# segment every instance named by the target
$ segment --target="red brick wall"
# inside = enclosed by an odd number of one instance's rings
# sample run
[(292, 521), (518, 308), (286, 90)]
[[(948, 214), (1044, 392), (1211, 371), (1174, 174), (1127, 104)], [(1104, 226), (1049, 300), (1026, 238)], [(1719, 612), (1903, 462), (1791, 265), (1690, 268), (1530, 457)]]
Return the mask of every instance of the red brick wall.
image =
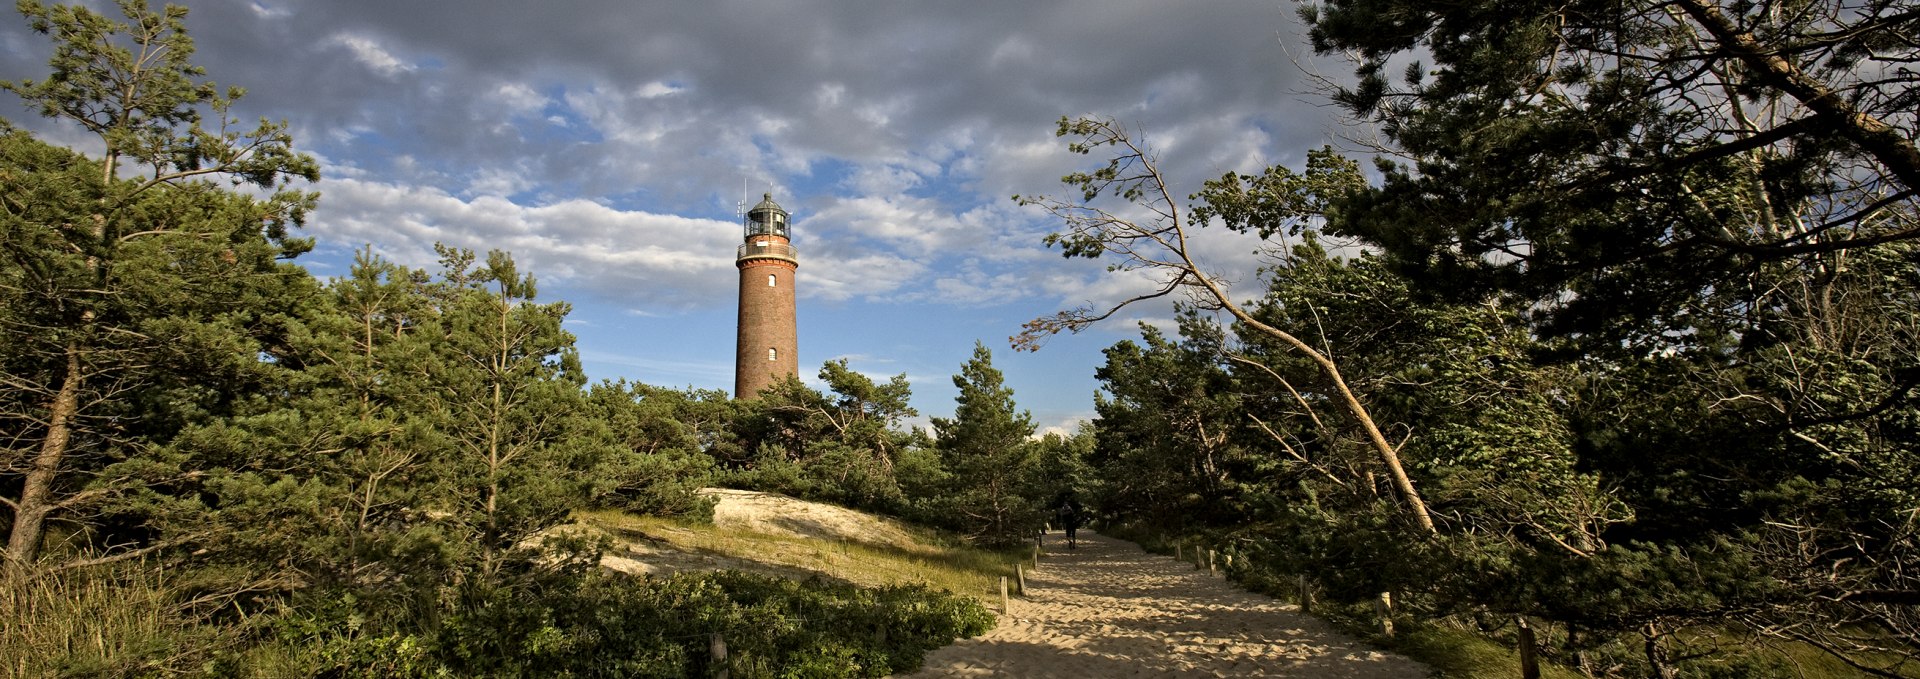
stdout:
[[(777, 259), (751, 259), (739, 263), (740, 283), (735, 390), (735, 398), (755, 398), (763, 389), (788, 375), (798, 375), (797, 339), (794, 283), (797, 264)], [(768, 360), (768, 349), (777, 351), (775, 360)], [(774, 276), (774, 286), (768, 286), (768, 275)]]

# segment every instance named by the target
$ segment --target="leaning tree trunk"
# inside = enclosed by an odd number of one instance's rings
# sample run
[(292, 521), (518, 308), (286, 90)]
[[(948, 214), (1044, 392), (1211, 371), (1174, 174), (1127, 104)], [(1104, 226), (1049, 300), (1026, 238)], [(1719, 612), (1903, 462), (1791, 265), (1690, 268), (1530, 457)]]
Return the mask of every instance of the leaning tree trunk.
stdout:
[(1664, 647), (1659, 643), (1663, 635), (1655, 623), (1648, 622), (1643, 628), (1644, 650), (1649, 667), (1649, 679), (1674, 679), (1676, 674)]
[(1261, 322), (1230, 301), (1224, 292), (1210, 280), (1202, 277), (1202, 281), (1210, 293), (1238, 320), (1257, 331), (1284, 342), (1311, 359), (1332, 382), (1340, 396), (1345, 410), (1360, 424), (1376, 454), (1387, 471), (1401, 497), (1408, 505), (1408, 513), (1418, 526), (1431, 535), (1438, 532), (1429, 509), (1412, 483), (1395, 448), (1388, 442), (1365, 406), (1350, 389), (1334, 360), (1288, 332)]
[(84, 379), (79, 358), (79, 347), (69, 342), (65, 352), (66, 361), (64, 378), (49, 408), (47, 433), (25, 479), (19, 500), (16, 506), (5, 558), (13, 568), (24, 568), (38, 558), (45, 518), (54, 510), (53, 486), (71, 442), (73, 421), (78, 410), (79, 394)]

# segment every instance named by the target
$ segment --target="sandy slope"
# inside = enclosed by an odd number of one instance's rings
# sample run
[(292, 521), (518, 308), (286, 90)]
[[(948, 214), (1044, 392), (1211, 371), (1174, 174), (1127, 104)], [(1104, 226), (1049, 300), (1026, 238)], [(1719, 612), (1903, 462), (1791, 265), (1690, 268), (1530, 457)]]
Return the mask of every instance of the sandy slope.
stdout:
[(772, 493), (706, 487), (699, 493), (716, 499), (714, 523), (717, 527), (741, 529), (762, 533), (834, 541), (858, 542), (881, 547), (891, 547), (911, 551), (926, 551), (925, 547), (897, 521), (831, 505), (805, 501)]
[(1169, 557), (1148, 554), (1134, 544), (1084, 533), (1079, 549), (1068, 552), (1057, 545), (1028, 580), (1030, 598), (1016, 598), (995, 631), (930, 653), (921, 671), (907, 677), (1341, 677), (1367, 679), (1429, 676), (1427, 668), (1403, 657), (1384, 653), (1344, 636), (1291, 605), (1245, 591)]
[[(815, 541), (821, 546), (843, 543), (857, 543), (912, 554), (937, 554), (940, 550), (915, 538), (905, 525), (895, 520), (830, 505), (806, 501), (771, 493), (706, 487), (698, 492), (716, 499), (713, 522), (716, 528)], [(664, 575), (677, 572), (734, 569), (802, 579), (815, 575), (838, 579), (840, 574), (830, 570), (808, 569), (792, 565), (793, 561), (809, 562), (798, 556), (767, 554), (759, 558), (742, 558), (676, 547), (675, 533), (691, 534), (681, 529), (659, 528), (653, 536), (627, 532), (616, 536), (615, 548), (602, 557), (601, 566), (634, 575)], [(815, 567), (831, 558), (813, 558)], [(886, 583), (855, 582), (871, 586)]]

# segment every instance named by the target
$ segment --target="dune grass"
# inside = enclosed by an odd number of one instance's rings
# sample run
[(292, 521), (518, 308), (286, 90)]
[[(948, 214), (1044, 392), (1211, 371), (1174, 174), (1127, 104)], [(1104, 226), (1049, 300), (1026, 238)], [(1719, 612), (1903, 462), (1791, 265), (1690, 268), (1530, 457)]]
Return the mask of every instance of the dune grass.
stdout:
[(910, 546), (826, 540), (769, 534), (675, 519), (630, 514), (614, 510), (577, 511), (575, 519), (613, 535), (616, 541), (644, 541), (659, 544), (672, 550), (720, 558), (721, 562), (746, 562), (741, 566), (776, 572), (804, 572), (865, 587), (913, 584), (987, 600), (999, 597), (999, 577), (1014, 575), (1015, 564), (1032, 555), (1030, 549), (997, 551), (974, 548), (954, 537), (915, 527), (907, 529), (917, 540)]
[[(1876, 676), (1858, 669), (1810, 644), (1761, 636), (1745, 630), (1727, 627), (1696, 627), (1681, 631), (1677, 636), (1686, 644), (1688, 653), (1695, 649), (1732, 650), (1731, 656), (1763, 669), (1772, 676), (1791, 677), (1798, 679), (1821, 679), (1862, 678)], [(1871, 666), (1877, 666), (1897, 677), (1920, 678), (1920, 667), (1901, 663), (1899, 657), (1869, 654), (1854, 658)], [(1760, 671), (1742, 668), (1743, 673), (1758, 676)], [(1883, 643), (1898, 645), (1899, 641), (1883, 637)]]
[(35, 577), (0, 575), (0, 679), (84, 675), (113, 676), (142, 673), (162, 673), (188, 663), (218, 643), (219, 629), (202, 625), (178, 603), (183, 597), (166, 572), (148, 564), (135, 562), (90, 570), (48, 574)]
[[(1437, 676), (1453, 679), (1508, 679), (1519, 676), (1519, 656), (1517, 650), (1477, 633), (1441, 625), (1419, 625), (1407, 630), (1385, 645), (1434, 669)], [(1578, 679), (1583, 676), (1575, 671), (1544, 661), (1539, 665), (1543, 679)]]

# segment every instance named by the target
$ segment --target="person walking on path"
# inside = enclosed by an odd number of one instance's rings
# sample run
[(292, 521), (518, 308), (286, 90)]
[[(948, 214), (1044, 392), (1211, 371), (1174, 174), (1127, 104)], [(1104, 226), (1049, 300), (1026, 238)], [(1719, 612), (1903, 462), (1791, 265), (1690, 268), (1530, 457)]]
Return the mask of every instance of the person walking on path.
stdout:
[(1077, 531), (1085, 522), (1085, 509), (1078, 501), (1074, 493), (1070, 491), (1065, 491), (1056, 499), (1055, 508), (1056, 519), (1063, 527), (1067, 536), (1069, 549), (1077, 549)]

